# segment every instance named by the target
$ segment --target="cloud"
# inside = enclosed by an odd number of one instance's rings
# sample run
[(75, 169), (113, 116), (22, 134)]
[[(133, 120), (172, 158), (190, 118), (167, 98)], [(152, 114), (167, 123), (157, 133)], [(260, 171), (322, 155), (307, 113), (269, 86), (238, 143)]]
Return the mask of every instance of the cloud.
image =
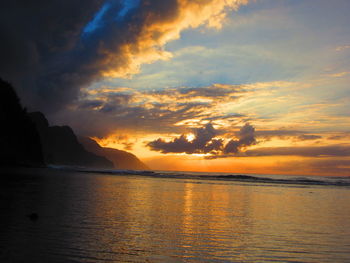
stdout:
[(160, 91), (153, 92), (152, 95), (161, 97), (165, 96), (175, 98), (185, 99), (202, 98), (206, 98), (212, 100), (219, 100), (220, 102), (228, 100), (231, 98), (236, 98), (238, 94), (248, 92), (240, 85), (218, 84), (214, 84), (210, 86), (205, 86), (200, 88), (188, 87), (179, 88), (175, 89), (173, 88)]
[(194, 134), (194, 138), (191, 142), (184, 133), (179, 137), (169, 142), (167, 142), (160, 138), (154, 141), (148, 143), (147, 146), (151, 149), (155, 151), (159, 151), (163, 153), (184, 153), (191, 154), (195, 153), (202, 154), (218, 151), (222, 148), (222, 140), (213, 138), (217, 135), (217, 131), (214, 128), (210, 122), (204, 128), (198, 128), (193, 130)]
[(223, 151), (226, 154), (234, 154), (238, 153), (241, 148), (257, 144), (257, 142), (255, 136), (255, 128), (249, 124), (247, 123), (242, 127), (238, 133), (238, 140), (230, 140), (226, 145)]
[(339, 72), (331, 74), (328, 74), (329, 77), (338, 78), (340, 78), (346, 76), (350, 74), (350, 72), (346, 71), (342, 72)]
[(251, 150), (245, 151), (245, 156), (290, 156), (313, 157), (350, 157), (350, 145), (331, 145), (329, 146), (316, 146), (294, 147), (267, 147)]
[(299, 141), (314, 140), (321, 139), (322, 137), (323, 136), (308, 134), (303, 134), (301, 135), (300, 135), (295, 139)]
[(308, 132), (297, 130), (277, 129), (275, 130), (260, 130), (256, 132), (256, 136), (263, 139), (267, 140), (271, 140), (272, 138), (287, 139), (291, 139), (294, 141), (300, 141), (315, 140), (323, 138), (321, 137), (323, 136), (312, 134), (308, 134)]
[(329, 140), (349, 140), (350, 138), (350, 132), (338, 132), (336, 133), (335, 133), (327, 138)]
[(133, 150), (134, 144), (138, 140), (127, 134), (118, 134), (116, 135), (110, 136), (107, 140), (105, 139), (101, 139), (97, 137), (93, 137), (93, 139), (97, 141), (101, 146), (106, 147), (110, 147), (110, 144), (114, 145), (118, 144), (118, 145), (123, 147), (123, 149), (129, 151)]
[(76, 0), (62, 2), (61, 0), (43, 1), (35, 0), (30, 2), (24, 1), (3, 1), (0, 11), (1, 22), (0, 27), (1, 40), (0, 45), (0, 75), (13, 83), (20, 92), (21, 98), (27, 102), (35, 103), (38, 96), (43, 96), (48, 99), (47, 106), (76, 96), (78, 89), (71, 89), (74, 85), (78, 86), (83, 83), (82, 79), (89, 79), (87, 71), (80, 75), (77, 70), (72, 70), (78, 68), (77, 56), (72, 52), (79, 44), (81, 30), (101, 5), (102, 0), (90, 0), (84, 1), (84, 9), (81, 2)]
[(81, 109), (88, 109), (93, 110), (97, 108), (100, 108), (102, 106), (103, 102), (99, 100), (87, 100), (83, 102), (79, 105), (80, 110)]
[(214, 28), (220, 28), (228, 11), (247, 3), (247, 0), (208, 0), (204, 1), (182, 0), (171, 0), (165, 1), (153, 0), (136, 2), (132, 5), (125, 5), (126, 1), (112, 0), (85, 0), (83, 6), (81, 1), (74, 0), (64, 2), (57, 0), (47, 2), (35, 0), (28, 3), (24, 1), (4, 1), (0, 13), (1, 21), (0, 32), (2, 39), (0, 46), (0, 75), (10, 81), (19, 88), (21, 95), (26, 97), (26, 102), (46, 110), (59, 108), (77, 98), (80, 88), (89, 85), (93, 82), (105, 77), (113, 77), (126, 78), (139, 72), (141, 64), (147, 64), (159, 60), (166, 60), (171, 58), (172, 54), (164, 49), (165, 44), (180, 37), (180, 33), (184, 30), (204, 26)]
[[(125, 88), (111, 87), (103, 86), (99, 88), (92, 88), (84, 90), (79, 100), (72, 104), (63, 111), (55, 115), (56, 122), (71, 125), (75, 130), (84, 135), (101, 137), (109, 135), (116, 130), (129, 130), (156, 133), (179, 133), (183, 132), (185, 128), (199, 128), (210, 122), (217, 127), (229, 126), (247, 118), (246, 116), (229, 112), (225, 112), (222, 108), (225, 103), (232, 103), (238, 100), (248, 92), (242, 86), (235, 85), (212, 84), (214, 85), (194, 88), (190, 87), (170, 88), (159, 90), (147, 90), (141, 91)], [(86, 123), (95, 123), (87, 127)]]
[(349, 49), (350, 49), (350, 45), (341, 45), (343, 46), (338, 46), (334, 49), (337, 51), (343, 51)]
[(237, 134), (238, 139), (232, 139), (224, 145), (224, 139), (215, 137), (220, 134), (219, 130), (214, 129), (214, 128), (210, 122), (202, 128), (193, 129), (194, 137), (192, 141), (184, 134), (168, 142), (160, 138), (154, 141), (147, 143), (147, 146), (154, 151), (159, 151), (164, 154), (171, 153), (202, 154), (209, 154), (212, 158), (223, 155), (230, 154), (236, 154), (243, 148), (256, 144), (257, 142), (254, 135), (255, 130), (254, 127), (247, 123), (241, 128)]

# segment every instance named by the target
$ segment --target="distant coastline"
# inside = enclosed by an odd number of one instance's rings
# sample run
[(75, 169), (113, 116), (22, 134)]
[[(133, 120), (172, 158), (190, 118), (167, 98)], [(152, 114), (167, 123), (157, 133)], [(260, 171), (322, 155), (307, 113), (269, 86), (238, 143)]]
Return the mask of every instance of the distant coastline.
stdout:
[(39, 112), (28, 113), (26, 109), (22, 106), (20, 100), (11, 84), (1, 79), (0, 80), (0, 120), (3, 127), (0, 132), (0, 167), (44, 167), (47, 165), (62, 165), (106, 169), (134, 169), (145, 170), (150, 168), (144, 164), (134, 155), (125, 151), (114, 149), (101, 147), (93, 140), (87, 137), (81, 136), (78, 137), (70, 126), (50, 126), (48, 121), (43, 113)]

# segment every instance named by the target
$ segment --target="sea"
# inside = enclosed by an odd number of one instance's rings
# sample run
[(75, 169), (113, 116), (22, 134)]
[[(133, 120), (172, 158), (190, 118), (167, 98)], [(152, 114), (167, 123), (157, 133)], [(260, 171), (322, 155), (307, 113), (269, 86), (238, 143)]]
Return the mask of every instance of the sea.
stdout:
[(155, 171), (95, 170), (81, 168), (55, 166), (47, 168), (0, 169), (0, 262), (185, 262), (350, 262), (350, 177), (330, 177), (211, 173)]

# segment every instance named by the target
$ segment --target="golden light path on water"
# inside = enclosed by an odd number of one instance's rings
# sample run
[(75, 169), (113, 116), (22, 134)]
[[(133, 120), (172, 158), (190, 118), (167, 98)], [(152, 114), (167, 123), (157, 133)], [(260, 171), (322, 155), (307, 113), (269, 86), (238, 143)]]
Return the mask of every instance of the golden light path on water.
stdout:
[[(348, 189), (331, 189), (319, 187), (306, 188), (300, 187), (286, 187), (278, 185), (269, 185), (235, 184), (223, 182), (203, 182), (195, 180), (135, 178), (117, 178), (119, 182), (116, 186), (116, 178), (103, 179), (101, 187), (101, 199), (106, 200), (117, 199), (115, 195), (125, 198), (122, 214), (126, 221), (131, 223), (126, 225), (126, 239), (132, 238), (133, 242), (129, 249), (137, 248), (151, 252), (148, 256), (152, 260), (219, 260), (237, 261), (252, 260), (293, 260), (326, 261), (334, 257), (333, 251), (345, 251), (344, 258), (350, 251), (349, 242), (350, 236), (348, 231), (350, 212), (348, 206), (350, 195)], [(98, 206), (96, 211), (99, 215), (102, 209), (109, 212), (117, 210), (112, 207), (102, 207)], [(122, 194), (118, 184), (124, 184)], [(104, 215), (110, 219), (109, 214)]]
[[(25, 185), (19, 180), (11, 186), (13, 191), (3, 195), (11, 195), (12, 210), (1, 219), (10, 227), (1, 230), (0, 246), (8, 257), (16, 261), (28, 259), (44, 259), (48, 262), (65, 262), (69, 261), (98, 262), (118, 261), (123, 262), (251, 262), (273, 261), (294, 262), (345, 262), (349, 259), (350, 249), (350, 192), (348, 187), (237, 182), (232, 181), (166, 178), (78, 173), (59, 171), (54, 174), (42, 175), (38, 172), (32, 178), (27, 176), (34, 183)], [(38, 213), (39, 219), (33, 223), (25, 215), (34, 210)]]

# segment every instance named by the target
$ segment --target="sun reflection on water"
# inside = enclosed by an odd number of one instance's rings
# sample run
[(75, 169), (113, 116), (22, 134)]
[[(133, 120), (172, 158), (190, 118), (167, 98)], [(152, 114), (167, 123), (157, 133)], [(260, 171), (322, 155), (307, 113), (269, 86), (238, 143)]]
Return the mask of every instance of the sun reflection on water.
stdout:
[[(45, 177), (38, 179), (40, 183), (29, 185), (27, 191), (34, 193), (32, 197), (24, 201), (17, 193), (23, 191), (20, 184), (13, 194), (14, 210), (7, 216), (9, 227), (1, 230), (0, 244), (11, 252), (15, 260), (24, 262), (26, 258), (41, 259), (52, 262), (62, 259), (62, 262), (83, 260), (87, 262), (105, 261), (138, 262), (201, 262), (205, 261), (230, 262), (256, 262), (278, 260), (300, 262), (346, 262), (350, 253), (350, 191), (346, 188), (335, 187), (276, 185), (231, 182), (227, 181), (140, 177), (142, 176), (114, 176), (94, 174), (69, 175), (61, 174), (59, 176)], [(21, 220), (21, 213), (28, 207), (34, 207), (40, 216), (35, 224), (27, 220)]]

